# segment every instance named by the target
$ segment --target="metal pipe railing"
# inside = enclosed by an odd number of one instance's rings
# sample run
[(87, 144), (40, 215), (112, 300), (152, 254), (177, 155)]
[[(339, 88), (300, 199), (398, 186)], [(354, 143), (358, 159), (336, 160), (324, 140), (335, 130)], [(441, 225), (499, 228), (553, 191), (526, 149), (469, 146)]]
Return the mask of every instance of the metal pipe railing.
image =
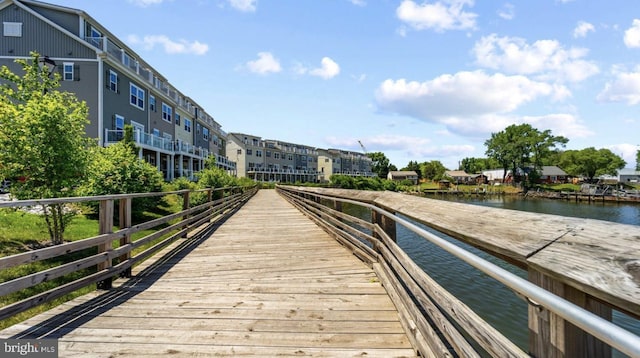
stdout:
[(525, 297), (531, 304), (540, 305), (614, 348), (632, 357), (640, 357), (640, 337), (552, 293), (482, 258), (431, 233), (410, 222), (374, 205), (358, 201), (314, 193), (280, 188), (281, 189), (316, 196), (320, 198), (361, 206), (371, 210), (390, 219), (441, 248), (456, 257), (503, 284), (513, 291)]

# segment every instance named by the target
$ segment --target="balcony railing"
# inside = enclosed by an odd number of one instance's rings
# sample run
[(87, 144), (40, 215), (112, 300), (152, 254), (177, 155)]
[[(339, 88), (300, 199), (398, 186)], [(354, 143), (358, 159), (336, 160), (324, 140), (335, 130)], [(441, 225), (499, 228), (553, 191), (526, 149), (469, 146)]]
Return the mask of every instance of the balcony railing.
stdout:
[[(209, 150), (179, 141), (174, 141), (147, 133), (141, 133), (137, 131), (134, 134), (134, 141), (143, 148), (160, 150), (172, 154), (184, 154), (205, 159), (212, 154)], [(112, 144), (122, 140), (124, 136), (124, 130), (113, 130), (105, 129), (105, 144)], [(233, 169), (236, 167), (236, 163), (230, 161), (225, 157), (215, 153), (217, 163), (226, 168)]]
[(175, 143), (175, 152), (181, 154), (186, 154), (205, 158), (209, 156), (209, 151), (203, 148), (194, 146), (194, 145), (180, 141)]
[(250, 173), (263, 173), (284, 174), (307, 175), (320, 175), (324, 173), (318, 171), (314, 169), (300, 170), (288, 169), (266, 168), (249, 168), (248, 171)]

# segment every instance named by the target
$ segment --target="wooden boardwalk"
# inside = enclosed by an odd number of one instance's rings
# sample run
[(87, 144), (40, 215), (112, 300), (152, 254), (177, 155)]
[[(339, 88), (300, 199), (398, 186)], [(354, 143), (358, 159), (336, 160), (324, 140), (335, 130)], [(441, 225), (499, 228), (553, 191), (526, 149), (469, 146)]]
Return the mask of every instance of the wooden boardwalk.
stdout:
[(210, 235), (200, 240), (184, 240), (164, 251), (163, 258), (152, 264), (144, 264), (134, 269), (134, 278), (122, 282), (109, 291), (100, 291), (81, 297), (15, 326), (0, 331), (0, 338), (59, 338), (60, 357), (139, 357), (165, 355), (176, 356), (360, 356), (373, 357), (416, 356), (400, 323), (396, 309), (373, 271), (272, 190), (260, 190), (251, 200)]

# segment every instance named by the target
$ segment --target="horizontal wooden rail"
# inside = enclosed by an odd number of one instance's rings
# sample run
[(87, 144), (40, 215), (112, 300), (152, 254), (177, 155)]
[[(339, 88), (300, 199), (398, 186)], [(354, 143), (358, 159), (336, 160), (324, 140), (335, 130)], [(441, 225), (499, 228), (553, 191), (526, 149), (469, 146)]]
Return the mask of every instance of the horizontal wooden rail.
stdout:
[[(640, 227), (549, 215), (533, 214), (422, 198), (398, 193), (277, 186), (282, 194), (309, 215), (324, 223), (323, 228), (337, 236), (344, 236), (346, 223), (369, 232), (365, 235), (346, 230), (353, 240), (366, 240), (375, 250), (373, 265), (393, 288), (399, 303), (405, 306), (406, 324), (414, 334), (414, 347), (425, 343), (420, 337), (439, 336), (460, 356), (474, 356), (474, 350), (457, 332), (458, 328), (492, 356), (599, 357), (611, 357), (611, 349), (605, 341), (632, 355), (638, 353), (636, 345), (640, 345), (640, 338), (598, 319), (588, 311), (610, 320), (612, 307), (638, 317), (640, 294), (638, 275), (633, 276), (633, 265), (640, 265)], [(548, 290), (544, 291), (492, 264), (476, 266), (522, 296), (526, 292), (548, 302), (548, 307), (529, 299), (530, 352), (524, 353), (459, 300), (441, 287), (415, 264), (395, 243), (395, 223), (410, 224), (394, 214), (402, 215), (529, 270), (532, 282)], [(371, 208), (373, 227), (339, 212), (343, 202)], [(443, 356), (442, 347), (434, 339), (425, 338), (432, 353)], [(440, 332), (431, 332), (432, 328), (424, 325), (422, 311)], [(456, 247), (456, 256), (466, 259), (474, 255)], [(616, 332), (617, 337), (612, 337), (599, 328), (599, 324)], [(425, 230), (409, 228), (420, 235), (429, 235)], [(604, 342), (594, 338), (587, 332), (598, 335)], [(567, 307), (565, 313), (557, 307)], [(607, 282), (615, 277), (618, 282)], [(569, 322), (585, 328), (580, 329)], [(558, 261), (569, 261), (570, 265)], [(573, 305), (560, 297), (570, 300)]]
[[(98, 247), (98, 252), (64, 264), (0, 283), (0, 296), (5, 296), (69, 274), (90, 268), (97, 267), (96, 272), (44, 292), (35, 294), (20, 301), (0, 307), (0, 321), (33, 307), (45, 303), (88, 285), (95, 284), (108, 289), (114, 276), (124, 273), (130, 272), (132, 266), (154, 254), (177, 239), (193, 231), (200, 230), (201, 226), (211, 222), (245, 202), (256, 192), (258, 188), (254, 187), (231, 187), (193, 191), (185, 190), (170, 192), (125, 194), (39, 200), (3, 202), (0, 207), (19, 207), (48, 204), (94, 202), (98, 201), (105, 212), (101, 212), (99, 225), (104, 232), (94, 237), (22, 253), (0, 258), (0, 269), (6, 269), (54, 258)], [(183, 196), (184, 210), (131, 226), (131, 199), (174, 194)], [(111, 232), (113, 225), (113, 200), (119, 200), (121, 204), (120, 221), (122, 228), (115, 232)], [(190, 196), (194, 192), (205, 192), (208, 198), (205, 203), (191, 207)], [(130, 240), (131, 235), (149, 229), (156, 229), (153, 233), (134, 241)], [(161, 241), (134, 256), (131, 255), (133, 250), (155, 241), (164, 237)], [(120, 239), (119, 247), (113, 248), (112, 243)], [(212, 199), (215, 192), (221, 193), (219, 199)]]

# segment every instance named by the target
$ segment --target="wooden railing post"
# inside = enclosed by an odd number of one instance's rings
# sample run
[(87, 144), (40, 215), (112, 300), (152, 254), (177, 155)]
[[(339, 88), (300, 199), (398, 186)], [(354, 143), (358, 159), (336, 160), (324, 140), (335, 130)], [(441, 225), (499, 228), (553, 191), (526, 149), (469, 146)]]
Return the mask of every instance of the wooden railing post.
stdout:
[(337, 211), (342, 212), (342, 206), (343, 206), (341, 201), (335, 200), (333, 201), (334, 205), (334, 209)]
[[(183, 210), (186, 210), (190, 208), (190, 191), (186, 191), (183, 195)], [(185, 215), (184, 217), (183, 215), (183, 220), (187, 220), (189, 217), (189, 215)], [(186, 238), (187, 236), (187, 232), (185, 232), (185, 234), (181, 237)]]
[[(113, 232), (113, 224), (114, 204), (114, 200), (101, 200), (99, 206), (99, 234), (108, 234)], [(102, 281), (97, 282), (97, 289), (110, 289), (112, 286), (112, 278), (110, 277)], [(112, 240), (106, 243), (98, 245), (98, 253), (104, 253), (112, 250)], [(107, 269), (111, 267), (112, 263), (110, 259), (108, 259), (97, 265), (97, 270), (99, 271)]]
[[(121, 229), (130, 228), (132, 224), (132, 218), (131, 214), (132, 208), (132, 198), (128, 197), (119, 200), (119, 228)], [(120, 247), (131, 244), (131, 234), (127, 234), (122, 238), (120, 240)], [(119, 257), (119, 262), (121, 263), (130, 259), (131, 257), (131, 252), (129, 251)], [(120, 277), (131, 277), (132, 268), (130, 267), (123, 271), (120, 275)]]
[[(372, 222), (375, 226), (376, 223), (395, 243), (397, 237), (396, 232), (396, 222), (393, 220), (373, 210), (372, 211)], [(374, 232), (374, 237), (380, 239), (379, 235)]]
[[(590, 335), (553, 313), (530, 302), (528, 310), (529, 322), (529, 341), (530, 353), (533, 357), (566, 358), (572, 357), (599, 358), (610, 358), (612, 354), (611, 347)], [(529, 280), (541, 287), (593, 313), (608, 320), (612, 320), (612, 311), (610, 307), (596, 300), (589, 295), (577, 289), (556, 280), (549, 276), (529, 268)]]

